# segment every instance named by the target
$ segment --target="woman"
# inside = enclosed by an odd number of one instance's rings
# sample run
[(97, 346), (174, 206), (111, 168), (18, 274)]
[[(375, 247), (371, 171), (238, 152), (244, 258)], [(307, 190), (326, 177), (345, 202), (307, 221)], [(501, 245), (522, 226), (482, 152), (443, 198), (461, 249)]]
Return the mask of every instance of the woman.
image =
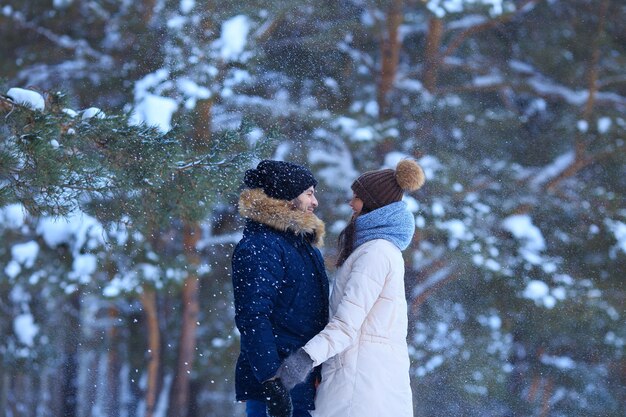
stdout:
[(402, 160), (394, 170), (387, 169), (363, 173), (352, 185), (354, 195), (350, 203), (354, 213), (351, 221), (339, 237), (338, 269), (330, 299), (330, 322), (321, 332), (283, 362), (276, 375), (288, 389), (303, 381), (313, 367), (323, 363), (322, 380), (316, 395), (313, 417), (413, 417), (412, 396), (409, 379), (409, 358), (406, 340), (408, 323), (404, 284), (404, 263), (401, 251), (409, 246), (415, 230), (414, 218), (402, 201), (403, 191), (415, 191), (424, 184), (424, 175), (420, 166), (412, 160)]

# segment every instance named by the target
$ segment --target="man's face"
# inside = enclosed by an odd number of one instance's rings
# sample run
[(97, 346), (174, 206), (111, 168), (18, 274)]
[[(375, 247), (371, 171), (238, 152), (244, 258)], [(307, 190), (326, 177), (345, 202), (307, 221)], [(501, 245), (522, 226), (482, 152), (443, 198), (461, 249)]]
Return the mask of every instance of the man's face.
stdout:
[(311, 186), (292, 201), (294, 208), (294, 210), (298, 210), (306, 212), (313, 212), (316, 207), (318, 206), (318, 202), (314, 194), (315, 190), (313, 186)]

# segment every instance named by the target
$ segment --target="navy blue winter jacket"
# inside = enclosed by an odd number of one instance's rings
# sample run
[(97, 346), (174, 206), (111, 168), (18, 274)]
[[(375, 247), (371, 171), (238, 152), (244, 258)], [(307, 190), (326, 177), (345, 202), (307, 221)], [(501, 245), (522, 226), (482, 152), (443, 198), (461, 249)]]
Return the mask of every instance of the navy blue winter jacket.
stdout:
[[(247, 219), (243, 237), (234, 250), (232, 261), (232, 273), (235, 303), (236, 323), (241, 335), (241, 352), (237, 362), (236, 375), (236, 398), (241, 401), (251, 399), (263, 401), (262, 382), (273, 377), (283, 359), (302, 346), (325, 327), (328, 321), (328, 280), (320, 252), (314, 245), (322, 245), (325, 224), (313, 214), (292, 210), (288, 202), (271, 198), (258, 189), (244, 191), (240, 197), (239, 208), (240, 214)], [(295, 387), (291, 392), (294, 409), (314, 409), (315, 379), (319, 377), (319, 370), (315, 370), (306, 382)]]

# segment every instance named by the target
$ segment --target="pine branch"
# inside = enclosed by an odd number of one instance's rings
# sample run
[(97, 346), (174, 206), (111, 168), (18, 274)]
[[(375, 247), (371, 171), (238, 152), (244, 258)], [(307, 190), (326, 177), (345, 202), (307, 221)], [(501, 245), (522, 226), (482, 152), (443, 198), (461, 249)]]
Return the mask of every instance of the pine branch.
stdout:
[(200, 167), (209, 168), (220, 168), (233, 167), (237, 166), (237, 158), (236, 156), (216, 162), (210, 162), (210, 160), (216, 156), (214, 155), (204, 155), (197, 159), (190, 161), (179, 162), (171, 168), (179, 172), (181, 172)]

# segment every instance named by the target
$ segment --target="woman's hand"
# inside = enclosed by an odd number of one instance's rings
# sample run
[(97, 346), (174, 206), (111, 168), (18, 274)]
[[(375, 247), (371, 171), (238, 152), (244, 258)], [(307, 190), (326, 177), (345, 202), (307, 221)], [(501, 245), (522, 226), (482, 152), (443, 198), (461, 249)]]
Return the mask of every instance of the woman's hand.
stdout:
[(314, 362), (304, 349), (300, 348), (294, 353), (287, 357), (280, 366), (275, 377), (279, 378), (287, 389), (289, 392), (295, 386), (305, 381), (310, 372), (312, 371)]

